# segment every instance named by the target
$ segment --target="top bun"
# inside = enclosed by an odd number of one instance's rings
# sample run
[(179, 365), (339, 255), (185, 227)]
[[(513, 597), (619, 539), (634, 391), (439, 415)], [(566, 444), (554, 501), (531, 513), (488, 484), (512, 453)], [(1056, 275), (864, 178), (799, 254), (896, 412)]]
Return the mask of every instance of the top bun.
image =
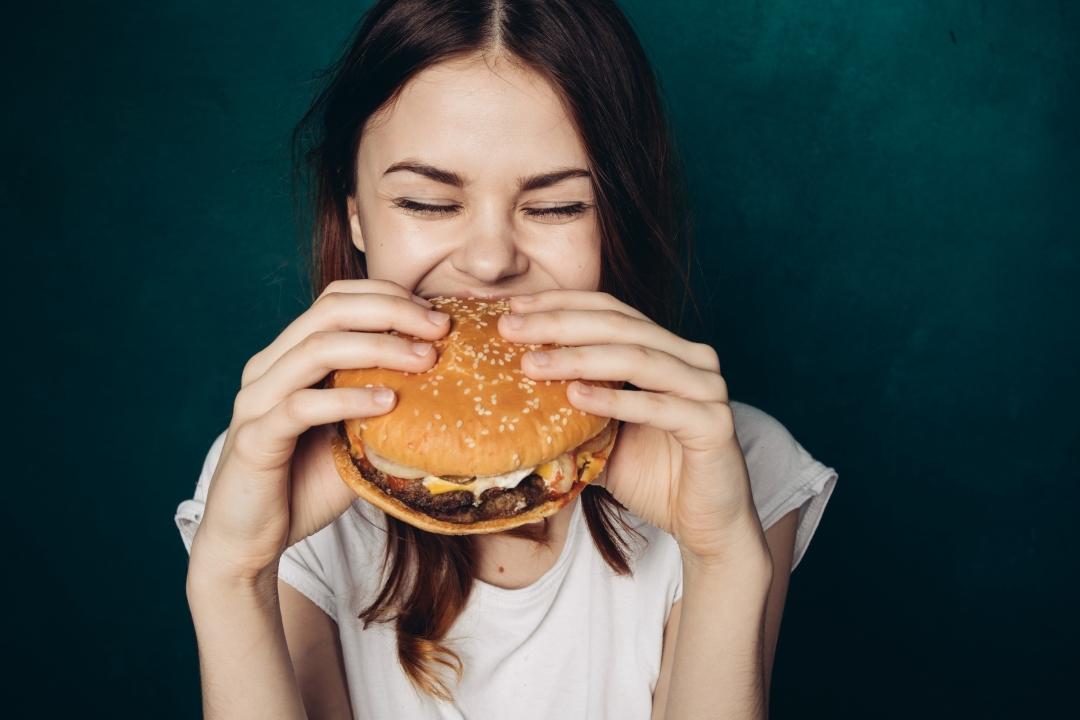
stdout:
[[(451, 315), (449, 332), (433, 343), (439, 358), (430, 370), (418, 374), (383, 368), (336, 370), (329, 381), (330, 387), (390, 387), (397, 393), (397, 404), (390, 412), (374, 417), (345, 420), (345, 429), (352, 445), (369, 448), (387, 459), (440, 476), (471, 476), (494, 475), (542, 464), (574, 448), (598, 434), (610, 420), (572, 407), (566, 396), (567, 380), (532, 380), (521, 369), (521, 354), (530, 350), (562, 347), (554, 344), (517, 344), (503, 338), (496, 327), (499, 316), (510, 311), (507, 299), (485, 300), (472, 298), (438, 297), (429, 299), (435, 308)], [(589, 381), (597, 386), (620, 387), (621, 382)]]

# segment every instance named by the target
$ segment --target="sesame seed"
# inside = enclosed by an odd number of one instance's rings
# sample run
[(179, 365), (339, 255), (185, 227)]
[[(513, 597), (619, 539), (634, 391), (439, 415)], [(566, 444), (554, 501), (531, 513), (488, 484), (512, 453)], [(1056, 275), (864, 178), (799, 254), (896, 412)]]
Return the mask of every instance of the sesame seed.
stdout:
[(445, 432), (447, 429), (447, 425), (444, 423), (440, 425), (440, 430), (441, 432)]
[(457, 428), (461, 428), (463, 424), (463, 421), (460, 419), (456, 421), (455, 426)]

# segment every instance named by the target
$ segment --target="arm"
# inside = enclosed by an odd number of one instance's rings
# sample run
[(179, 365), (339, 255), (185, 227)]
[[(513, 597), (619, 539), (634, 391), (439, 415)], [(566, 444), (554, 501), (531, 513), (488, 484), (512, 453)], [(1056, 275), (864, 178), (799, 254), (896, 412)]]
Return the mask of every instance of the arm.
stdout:
[(205, 718), (265, 718), (298, 719), (307, 718), (286, 642), (275, 578), (271, 574), (243, 580), (200, 572), (192, 567), (187, 576), (187, 596), (196, 632), (203, 689), (203, 710)]
[(278, 585), (282, 618), (288, 647), (305, 707), (310, 718), (345, 719), (353, 717), (344, 668), (344, 663), (337, 623), (312, 601), (288, 584), (279, 580)]
[[(768, 699), (772, 667), (787, 590), (799, 511), (794, 509), (773, 525), (765, 534), (773, 569), (772, 578), (766, 602), (760, 652), (762, 657), (761, 698), (764, 708), (759, 714), (767, 717)], [(665, 627), (663, 652), (658, 680), (654, 693), (653, 720), (663, 720), (667, 707), (680, 627), (683, 623), (683, 600), (679, 599), (672, 607)], [(690, 692), (709, 691), (714, 698), (704, 701), (715, 710), (716, 717), (728, 717), (724, 710), (734, 697), (724, 697), (732, 693), (731, 683), (727, 681), (716, 683), (716, 674), (725, 672), (725, 663), (718, 667), (707, 658), (688, 658), (682, 658), (692, 668), (696, 665), (708, 676), (696, 690), (691, 682)], [(699, 631), (710, 634), (711, 639), (702, 644), (717, 647), (731, 646), (722, 628), (713, 627)], [(717, 598), (723, 598), (728, 594), (727, 590), (717, 589), (705, 605), (717, 605)], [(684, 577), (684, 599), (690, 592)], [(756, 638), (751, 642), (745, 640), (744, 645), (755, 645), (760, 641)]]
[(206, 718), (226, 717), (293, 718), (352, 718), (352, 714), (336, 623), (306, 597), (279, 579), (275, 590), (268, 589), (270, 580), (247, 583), (213, 583), (200, 576), (188, 575), (188, 596), (197, 635), (204, 690), (204, 714)]

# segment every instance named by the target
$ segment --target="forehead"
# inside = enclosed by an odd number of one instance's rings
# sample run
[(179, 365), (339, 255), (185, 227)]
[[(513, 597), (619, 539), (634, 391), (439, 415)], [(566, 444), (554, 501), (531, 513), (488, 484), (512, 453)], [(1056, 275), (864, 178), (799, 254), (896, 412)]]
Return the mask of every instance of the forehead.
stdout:
[(398, 97), (372, 117), (365, 127), (360, 146), (360, 165), (381, 173), (389, 165), (407, 156), (460, 172), (468, 179), (497, 176), (503, 171), (514, 173), (570, 164), (587, 166), (587, 156), (574, 124), (553, 87), (542, 76), (503, 57), (494, 59), (475, 56), (462, 60), (448, 61), (425, 69), (403, 87)]

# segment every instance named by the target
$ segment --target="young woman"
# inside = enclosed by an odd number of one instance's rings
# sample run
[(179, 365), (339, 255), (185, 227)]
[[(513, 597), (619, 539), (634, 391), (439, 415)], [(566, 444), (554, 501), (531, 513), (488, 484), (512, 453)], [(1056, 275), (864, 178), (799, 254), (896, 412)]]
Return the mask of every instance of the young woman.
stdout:
[[(229, 426), (210, 447), (193, 499), (182, 502), (175, 517), (191, 555), (186, 587), (198, 642), (206, 717), (611, 718), (763, 717), (789, 573), (804, 552), (836, 480), (835, 471), (812, 458), (777, 421), (756, 408), (730, 400), (714, 349), (673, 332), (678, 280), (687, 290), (681, 185), (654, 77), (630, 25), (608, 0), (379, 1), (369, 12), (295, 135), (310, 167), (315, 214), (313, 279), (318, 299), (244, 367)], [(436, 295), (510, 296), (514, 315), (500, 321), (499, 332), (517, 342), (558, 342), (566, 348), (525, 357), (522, 369), (533, 378), (622, 380), (634, 387), (620, 391), (567, 386), (573, 406), (624, 421), (603, 480), (555, 515), (520, 532), (452, 538), (415, 531), (365, 504), (340, 480), (329, 456), (328, 434), (340, 419), (385, 414), (394, 404), (376, 389), (326, 389), (320, 383), (332, 369), (377, 366), (421, 373), (435, 362), (431, 346), (384, 334), (390, 329), (432, 341), (447, 332), (447, 322), (425, 300)]]

